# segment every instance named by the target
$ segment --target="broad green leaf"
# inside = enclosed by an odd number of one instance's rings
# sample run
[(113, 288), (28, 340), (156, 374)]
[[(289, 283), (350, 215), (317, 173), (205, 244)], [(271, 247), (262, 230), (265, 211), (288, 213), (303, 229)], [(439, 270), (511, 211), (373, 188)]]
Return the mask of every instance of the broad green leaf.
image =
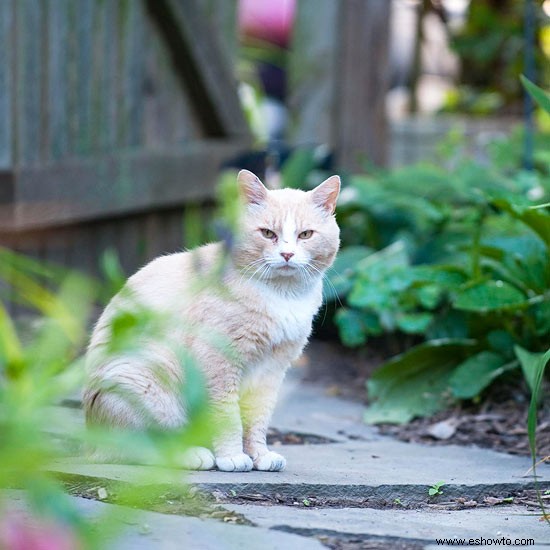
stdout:
[(522, 75), (520, 75), (521, 82), (532, 97), (539, 105), (543, 110), (550, 114), (550, 94), (549, 94)]
[(448, 380), (455, 367), (462, 362), (475, 350), (476, 342), (472, 340), (441, 339), (424, 343), (389, 361), (375, 372), (367, 383), (370, 404), (365, 413), (364, 418), (367, 423), (379, 423), (383, 422), (404, 423), (417, 416), (426, 416), (441, 410), (450, 403), (451, 397), (448, 392)]
[(363, 308), (369, 308), (377, 310), (383, 310), (391, 307), (394, 299), (389, 290), (381, 285), (375, 285), (364, 279), (357, 279), (353, 288), (348, 297), (348, 303), (352, 306), (360, 309)]
[(487, 335), (487, 341), (492, 350), (506, 357), (511, 358), (515, 356), (514, 351), (515, 340), (511, 334), (504, 330), (492, 330)]
[(432, 284), (428, 284), (419, 288), (417, 291), (418, 298), (420, 303), (424, 308), (429, 309), (435, 309), (439, 304), (441, 302), (443, 291), (438, 285)]
[(550, 249), (550, 215), (545, 208), (519, 206), (503, 199), (496, 199), (493, 202), (497, 207), (507, 212), (514, 217), (522, 222), (533, 230), (544, 242), (548, 249)]
[(517, 367), (517, 362), (507, 363), (505, 358), (500, 354), (488, 351), (483, 351), (467, 359), (455, 369), (449, 380), (449, 385), (454, 396), (460, 399), (470, 399), (478, 395), (496, 378), (508, 370)]
[(426, 335), (428, 340), (451, 339), (463, 339), (467, 338), (469, 334), (468, 317), (464, 312), (452, 309), (447, 312), (441, 312), (436, 318), (434, 322), (429, 328)]
[(350, 309), (341, 309), (336, 312), (335, 319), (336, 325), (338, 326), (340, 338), (343, 344), (350, 347), (357, 347), (365, 344), (367, 340), (366, 334), (363, 328), (361, 317), (361, 313), (356, 310)]
[(446, 289), (455, 289), (466, 281), (467, 277), (464, 271), (454, 266), (449, 266), (445, 265), (439, 266), (422, 265), (420, 266), (415, 266), (412, 270), (414, 274), (415, 281), (419, 282), (423, 282), (436, 284)]
[(426, 312), (420, 313), (401, 313), (396, 316), (396, 322), (399, 329), (406, 333), (413, 334), (422, 334), (426, 331), (433, 320), (433, 315)]
[(329, 283), (325, 286), (325, 297), (336, 299), (335, 292), (341, 297), (345, 296), (351, 289), (353, 283), (352, 279), (356, 271), (357, 264), (370, 255), (374, 251), (370, 248), (365, 246), (350, 246), (341, 250), (338, 254), (332, 266), (327, 273)]
[(372, 313), (359, 311), (352, 309), (339, 309), (335, 316), (335, 321), (338, 327), (340, 337), (345, 346), (354, 347), (365, 345), (368, 335), (378, 335), (382, 333), (382, 328), (376, 315)]
[(360, 273), (368, 275), (371, 278), (383, 278), (388, 273), (396, 268), (400, 268), (408, 266), (410, 262), (407, 253), (405, 243), (398, 241), (383, 249), (370, 255), (358, 263), (357, 269)]
[(519, 290), (515, 287), (503, 281), (497, 280), (498, 281), (490, 280), (471, 285), (457, 292), (454, 297), (453, 305), (456, 309), (481, 313), (513, 309), (517, 309), (528, 305), (527, 298), (524, 293)]

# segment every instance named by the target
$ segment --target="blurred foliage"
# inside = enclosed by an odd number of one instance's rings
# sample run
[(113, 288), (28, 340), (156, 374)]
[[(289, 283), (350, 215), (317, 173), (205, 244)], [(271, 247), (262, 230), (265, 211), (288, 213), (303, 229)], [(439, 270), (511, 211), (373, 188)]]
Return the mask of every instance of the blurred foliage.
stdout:
[[(184, 428), (169, 433), (152, 430), (139, 433), (93, 427), (88, 429), (72, 418), (71, 409), (59, 405), (68, 398), (72, 400), (81, 389), (85, 376), (82, 354), (89, 330), (92, 310), (97, 300), (108, 301), (125, 283), (115, 252), (108, 250), (101, 261), (106, 282), (102, 285), (80, 274), (40, 263), (0, 247), (0, 280), (10, 283), (15, 292), (9, 297), (27, 308), (26, 315), (15, 322), (8, 313), (4, 301), (0, 301), (0, 548), (109, 548), (112, 539), (137, 513), (130, 508), (143, 508), (171, 483), (181, 486), (181, 462), (184, 451), (191, 446), (205, 443), (212, 435), (204, 381), (192, 356), (180, 349), (186, 381), (181, 390), (188, 407), (189, 423)], [(88, 514), (65, 492), (61, 479), (48, 472), (62, 461), (86, 462), (87, 449), (144, 463), (163, 464), (175, 469), (159, 471), (152, 469), (133, 485), (118, 486), (115, 497), (104, 488), (97, 488), (97, 499), (124, 504), (130, 507), (110, 507)], [(167, 322), (161, 315), (135, 307), (120, 312), (113, 321), (110, 347), (113, 352), (137, 348), (142, 337)], [(224, 345), (209, 332), (204, 337), (223, 352)]]
[(389, 334), (400, 340), (409, 335), (422, 343), (390, 361), (373, 374), (368, 383), (370, 406), (366, 414), (367, 422), (405, 422), (416, 416), (432, 414), (459, 399), (475, 399), (497, 378), (506, 373), (523, 373), (532, 390), (536, 368), (532, 367), (550, 347), (550, 181), (548, 137), (538, 136), (536, 157), (537, 171), (525, 172), (520, 167), (521, 138), (519, 134), (492, 144), (483, 163), (463, 155), (456, 141), (442, 147), (446, 154), (439, 164), (424, 163), (399, 169), (351, 176), (343, 191), (337, 212), (343, 245), (329, 278), (344, 305), (336, 310), (335, 319), (343, 343), (350, 346), (362, 346), (374, 337)]
[[(450, 45), (459, 58), (461, 68), (458, 87), (449, 94), (444, 111), (458, 111), (481, 115), (499, 112), (509, 112), (518, 113), (521, 109), (522, 89), (517, 76), (524, 71), (524, 55), (525, 45), (524, 28), (526, 5), (525, 0), (477, 0), (469, 4), (467, 18), (463, 27), (457, 31), (450, 31)], [(550, 27), (550, 23), (542, 8), (542, 2), (534, 1), (537, 43), (535, 62), (545, 82), (550, 78), (547, 67), (548, 61), (545, 44), (545, 34)]]
[[(148, 504), (162, 498), (168, 483), (175, 499), (181, 490), (187, 514), (198, 503), (186, 495), (182, 482), (181, 465), (186, 450), (193, 446), (208, 446), (214, 434), (205, 381), (195, 357), (176, 342), (171, 350), (179, 357), (185, 381), (179, 390), (186, 405), (187, 424), (179, 430), (161, 431), (153, 428), (142, 432), (117, 430), (95, 425), (86, 427), (74, 419), (70, 408), (59, 406), (66, 400), (77, 401), (85, 379), (83, 355), (96, 305), (106, 305), (116, 293), (120, 296), (119, 308), (111, 323), (111, 333), (107, 348), (111, 354), (139, 352), (145, 339), (158, 338), (170, 345), (166, 336), (171, 319), (167, 315), (145, 308), (125, 286), (126, 278), (115, 249), (107, 249), (100, 259), (101, 282), (64, 268), (39, 262), (0, 247), (0, 548), (109, 548), (113, 537), (130, 522), (135, 523), (136, 508), (147, 508)], [(61, 479), (48, 471), (65, 461), (85, 462), (96, 457), (163, 466), (169, 469), (141, 468), (133, 484), (117, 485), (114, 496), (103, 487), (97, 487), (87, 497), (127, 505), (87, 514), (66, 492)], [(228, 253), (238, 228), (241, 204), (234, 172), (226, 172), (221, 176), (218, 187), (217, 224), (201, 219), (203, 230), (197, 233), (185, 226), (188, 239), (195, 239), (194, 245), (208, 239), (221, 238)], [(227, 340), (207, 327), (188, 326), (187, 330), (221, 354), (236, 360)], [(194, 291), (219, 284), (226, 260), (225, 255), (209, 277), (201, 277)], [(14, 322), (5, 304), (11, 301), (24, 308)], [(140, 406), (129, 394), (128, 403)], [(190, 215), (191, 222), (199, 219)]]

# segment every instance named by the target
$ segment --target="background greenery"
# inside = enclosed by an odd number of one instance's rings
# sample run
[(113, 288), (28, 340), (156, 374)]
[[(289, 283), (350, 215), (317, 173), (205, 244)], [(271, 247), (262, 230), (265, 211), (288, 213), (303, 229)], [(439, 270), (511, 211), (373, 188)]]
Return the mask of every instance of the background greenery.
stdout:
[[(406, 422), (416, 416), (430, 415), (460, 400), (476, 399), (495, 380), (506, 373), (524, 380), (533, 397), (530, 415), (530, 435), (533, 454), (537, 403), (541, 398), (541, 387), (550, 344), (550, 175), (549, 136), (537, 136), (534, 172), (521, 169), (521, 132), (511, 138), (493, 143), (484, 159), (474, 160), (462, 154), (460, 141), (452, 137), (441, 149), (442, 158), (433, 164), (425, 163), (393, 171), (377, 171), (348, 177), (338, 211), (343, 246), (327, 284), (326, 295), (339, 295), (334, 319), (342, 342), (351, 347), (362, 346), (382, 335), (417, 344), (378, 369), (368, 381), (369, 406), (365, 415), (366, 422)], [(526, 80), (525, 85), (541, 107), (550, 113), (550, 96)]]

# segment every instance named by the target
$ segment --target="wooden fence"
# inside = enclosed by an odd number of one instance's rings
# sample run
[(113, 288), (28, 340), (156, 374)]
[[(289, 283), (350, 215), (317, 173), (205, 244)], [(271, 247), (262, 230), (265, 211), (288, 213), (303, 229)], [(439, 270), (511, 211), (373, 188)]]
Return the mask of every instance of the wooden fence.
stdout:
[(237, 96), (228, 43), (235, 43), (235, 32), (227, 24), (228, 16), (235, 18), (235, 0), (1, 0), (0, 5), (0, 244), (45, 260), (50, 260), (95, 273), (102, 251), (111, 246), (119, 252), (123, 265), (129, 272), (154, 255), (182, 248), (182, 208), (185, 203), (204, 203), (212, 198), (219, 164), (249, 145), (249, 135)]
[[(237, 0), (0, 0), (0, 245), (45, 260), (97, 274), (100, 255), (109, 247), (118, 251), (123, 268), (129, 273), (154, 256), (181, 248), (184, 241), (182, 217), (185, 205), (198, 204), (207, 214), (220, 164), (251, 146), (249, 132), (240, 107), (233, 71), (237, 40), (236, 29)], [(290, 103), (295, 125), (290, 137), (291, 144), (326, 143), (336, 152), (338, 166), (353, 171), (362, 155), (381, 165), (386, 161), (387, 128), (383, 106), (387, 77), (387, 30), (390, 0), (298, 0), (293, 52), (290, 57)]]

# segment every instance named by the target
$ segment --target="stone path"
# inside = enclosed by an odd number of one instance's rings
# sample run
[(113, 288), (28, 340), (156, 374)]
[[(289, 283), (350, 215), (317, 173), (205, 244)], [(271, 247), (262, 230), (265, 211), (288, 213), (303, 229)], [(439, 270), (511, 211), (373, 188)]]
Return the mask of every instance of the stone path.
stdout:
[[(479, 449), (459, 447), (433, 447), (403, 443), (382, 437), (361, 422), (363, 405), (325, 395), (324, 388), (303, 384), (296, 376), (287, 383), (272, 424), (281, 431), (318, 435), (334, 442), (312, 445), (288, 445), (277, 449), (287, 457), (287, 471), (280, 473), (185, 472), (140, 466), (89, 464), (73, 459), (57, 463), (51, 467), (67, 484), (90, 490), (85, 494), (94, 497), (93, 489), (102, 486), (109, 493), (113, 484), (140, 485), (155, 482), (158, 491), (170, 493), (190, 486), (214, 499), (227, 513), (225, 521), (244, 517), (250, 525), (235, 525), (216, 519), (204, 519), (144, 511), (109, 548), (115, 549), (168, 548), (217, 549), (280, 548), (287, 550), (330, 547), (359, 549), (388, 548), (442, 548), (436, 541), (443, 538), (485, 539), (486, 547), (511, 544), (518, 548), (550, 548), (550, 527), (540, 519), (540, 511), (523, 503), (533, 499), (534, 480), (527, 474), (531, 460)], [(79, 498), (79, 505), (91, 517), (108, 507), (118, 510), (122, 507)], [(550, 468), (544, 465), (539, 468), (539, 487), (543, 492), (550, 490)], [(79, 409), (60, 409), (58, 414), (71, 417), (75, 425), (83, 422)], [(438, 482), (444, 482), (440, 495), (428, 497), (428, 488)], [(535, 540), (531, 546), (526, 539)]]

